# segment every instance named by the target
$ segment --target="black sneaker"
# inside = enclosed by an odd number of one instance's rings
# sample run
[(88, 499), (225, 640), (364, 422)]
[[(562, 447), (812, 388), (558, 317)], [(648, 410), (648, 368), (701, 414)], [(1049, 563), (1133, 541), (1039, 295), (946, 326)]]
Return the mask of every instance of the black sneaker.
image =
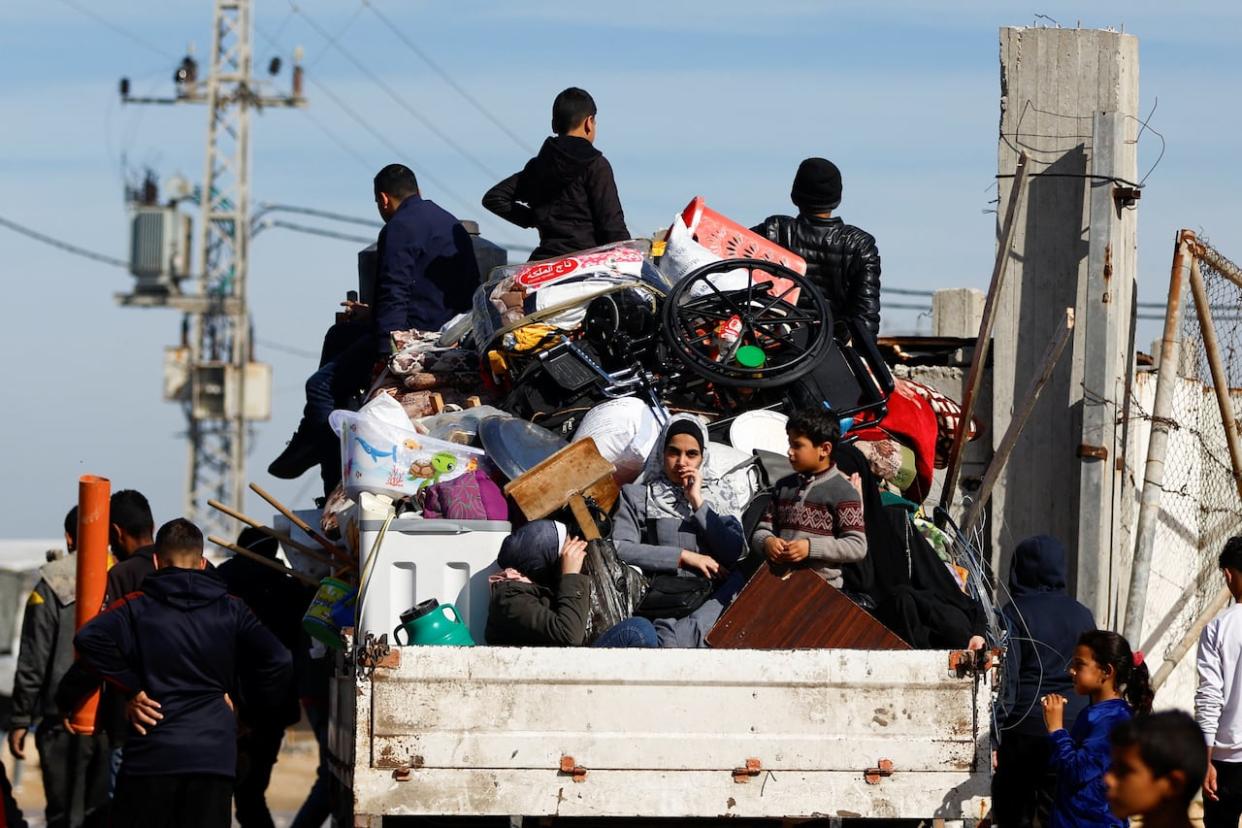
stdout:
[(295, 480), (309, 470), (319, 465), (322, 453), (315, 441), (305, 438), (299, 430), (289, 442), (284, 450), (268, 467), (268, 473), (277, 479)]

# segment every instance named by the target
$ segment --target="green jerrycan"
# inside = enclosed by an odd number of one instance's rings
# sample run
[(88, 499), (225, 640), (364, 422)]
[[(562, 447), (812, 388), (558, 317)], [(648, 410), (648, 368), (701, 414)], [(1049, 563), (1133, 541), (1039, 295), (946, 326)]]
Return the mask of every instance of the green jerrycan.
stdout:
[[(475, 643), (454, 605), (450, 604), (441, 606), (437, 600), (433, 598), (422, 602), (400, 614), (401, 625), (393, 630), (393, 639), (399, 646), (475, 646)], [(407, 640), (402, 643), (400, 634), (404, 631)]]

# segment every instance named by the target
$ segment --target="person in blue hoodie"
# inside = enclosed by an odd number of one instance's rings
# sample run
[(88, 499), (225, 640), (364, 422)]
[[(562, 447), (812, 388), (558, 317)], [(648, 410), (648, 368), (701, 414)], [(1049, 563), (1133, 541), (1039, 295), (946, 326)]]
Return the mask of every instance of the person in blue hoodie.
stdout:
[(204, 568), (202, 532), (189, 520), (177, 519), (162, 526), (156, 535), (155, 572), (144, 580), (141, 590), (121, 598), (81, 629), (73, 640), (81, 661), (127, 698), (126, 714), (135, 732), (128, 741), (111, 813), (115, 828), (226, 828), (231, 824), (232, 798), (237, 759), (237, 725), (232, 696), (239, 696), (250, 709), (275, 708), (286, 698), (293, 677), (291, 653), (257, 619), (241, 600), (229, 595), (223, 579)]
[(1097, 627), (1091, 611), (1066, 593), (1066, 554), (1062, 543), (1048, 535), (1038, 535), (1022, 541), (1013, 552), (1008, 583), (1010, 602), (1002, 608), (1002, 617), (1009, 639), (1004, 665), (1002, 709), (994, 736), (998, 743), (996, 772), (993, 778), (993, 805), (996, 824), (1024, 828), (1037, 824), (1047, 826), (1056, 784), (1055, 776), (1049, 769), (1051, 747), (1041, 715), (1040, 698), (1051, 692), (1070, 697), (1063, 716), (1067, 727), (1072, 727), (1079, 712), (1086, 706), (1086, 699), (1072, 694), (1073, 685), (1066, 671), (1080, 635)]
[(1065, 696), (1051, 692), (1041, 699), (1044, 720), (1052, 745), (1050, 765), (1057, 777), (1057, 785), (1050, 823), (1051, 828), (1126, 828), (1128, 820), (1113, 814), (1108, 801), (1105, 775), (1112, 761), (1111, 734), (1115, 727), (1130, 721), (1136, 714), (1144, 715), (1150, 712), (1154, 696), (1148, 671), (1141, 652), (1133, 651), (1126, 639), (1115, 632), (1098, 630), (1082, 634), (1071, 659), (1068, 671), (1076, 695), (1088, 698), (1090, 703), (1067, 732), (1064, 723)]

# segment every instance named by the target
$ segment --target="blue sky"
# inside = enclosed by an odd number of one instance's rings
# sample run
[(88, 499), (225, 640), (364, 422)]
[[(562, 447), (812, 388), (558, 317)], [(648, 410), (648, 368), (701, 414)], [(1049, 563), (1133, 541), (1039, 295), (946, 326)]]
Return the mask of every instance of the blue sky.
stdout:
[[(1230, 2), (963, 3), (933, 2), (732, 2), (590, 4), (538, 1), (451, 3), (373, 0), (374, 6), (529, 146), (547, 134), (551, 97), (568, 84), (589, 88), (600, 106), (600, 147), (613, 163), (631, 231), (648, 234), (696, 195), (742, 222), (789, 210), (788, 186), (797, 161), (810, 154), (833, 158), (845, 172), (844, 217), (877, 235), (887, 287), (985, 286), (992, 262), (999, 82), (997, 29), (1004, 25), (1031, 25), (1041, 13), (1067, 26), (1117, 27), (1140, 37), (1142, 110), (1168, 141), (1164, 158), (1149, 179), (1140, 208), (1139, 298), (1164, 299), (1173, 233), (1181, 226), (1205, 229), (1220, 249), (1242, 257), (1237, 91), (1242, 85), (1242, 8)], [(149, 494), (159, 521), (179, 514), (185, 459), (180, 409), (160, 401), (162, 349), (178, 338), (178, 314), (119, 308), (111, 296), (130, 287), (127, 272), (64, 254), (0, 228), (0, 268), (11, 305), (0, 334), (0, 379), (5, 405), (2, 537), (53, 536), (83, 472), (99, 473)], [(88, 8), (143, 41), (128, 38), (61, 0), (10, 0), (0, 13), (0, 215), (114, 257), (125, 257), (127, 238), (121, 163), (199, 180), (206, 112), (198, 107), (121, 107), (116, 80), (130, 76), (135, 94), (169, 94), (173, 68), (191, 41), (205, 63), (212, 15), (208, 1), (98, 0)], [(311, 106), (307, 112), (271, 111), (256, 117), (253, 134), (253, 198), (372, 217), (370, 178), (381, 165), (399, 159), (425, 172), (424, 193), (502, 242), (532, 244), (533, 235), (487, 218), (477, 201), (493, 179), (521, 168), (525, 151), (454, 91), (365, 5), (352, 0), (269, 1), (256, 4), (255, 24), (280, 46), (255, 35), (256, 68), (303, 45)], [(337, 303), (355, 281), (355, 245), (272, 228), (253, 241), (250, 283), (259, 357), (274, 364), (274, 419), (259, 425), (250, 476), (286, 499), (308, 501), (314, 485), (275, 483), (262, 472), (297, 422), (306, 374)], [(435, 137), (308, 22), (335, 35), (336, 43), (475, 158), (473, 163)], [(907, 332), (929, 325), (916, 311), (886, 311), (886, 329)], [(1140, 174), (1153, 165), (1160, 143), (1148, 133), (1140, 146)], [(1140, 328), (1140, 345), (1157, 335), (1155, 322)], [(331, 101), (341, 97), (370, 129)], [(371, 130), (402, 151), (398, 158)]]

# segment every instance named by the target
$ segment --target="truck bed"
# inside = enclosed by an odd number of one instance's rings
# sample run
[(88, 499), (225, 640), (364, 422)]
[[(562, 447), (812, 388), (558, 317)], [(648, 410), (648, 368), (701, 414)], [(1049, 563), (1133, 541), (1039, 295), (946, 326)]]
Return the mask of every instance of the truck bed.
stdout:
[(605, 650), (585, 648), (379, 647), (359, 658), (368, 667), (342, 671), (335, 684), (333, 748), (341, 781), (353, 791), (355, 825), (378, 824), (383, 816), (680, 817), (851, 817), (979, 819), (989, 810), (990, 767), (989, 727), (994, 671), (963, 675), (951, 667), (954, 654), (945, 651), (771, 650)]

